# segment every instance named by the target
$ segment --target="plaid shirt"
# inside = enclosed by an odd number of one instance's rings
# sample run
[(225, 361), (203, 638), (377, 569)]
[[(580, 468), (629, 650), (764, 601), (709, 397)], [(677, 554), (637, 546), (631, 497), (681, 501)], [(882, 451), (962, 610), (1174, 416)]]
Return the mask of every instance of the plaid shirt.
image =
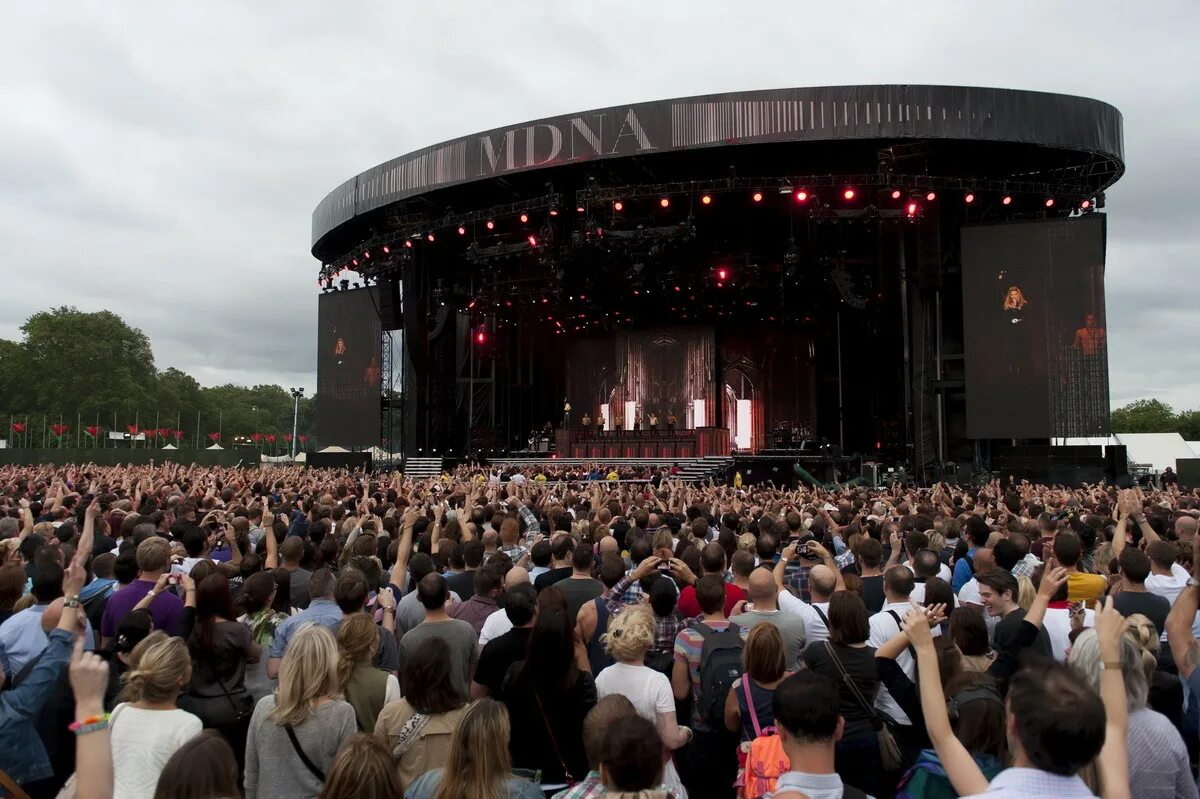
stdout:
[(1042, 565), (1040, 560), (1031, 553), (1029, 553), (1012, 568), (1011, 572), (1013, 576), (1019, 579), (1023, 577), (1031, 578), (1037, 569)]
[(808, 585), (811, 570), (814, 564), (807, 565), (799, 561), (794, 560), (789, 562), (785, 568), (784, 579), (785, 585), (789, 586), (797, 596), (806, 602), (811, 601)]
[(598, 771), (589, 771), (586, 777), (580, 782), (568, 788), (553, 794), (552, 799), (592, 799), (603, 796), (606, 791)]
[(670, 615), (663, 617), (654, 615), (655, 637), (655, 642), (652, 648), (647, 652), (647, 658), (664, 652), (673, 653), (676, 639), (680, 632), (703, 617), (686, 618), (677, 610), (673, 610)]

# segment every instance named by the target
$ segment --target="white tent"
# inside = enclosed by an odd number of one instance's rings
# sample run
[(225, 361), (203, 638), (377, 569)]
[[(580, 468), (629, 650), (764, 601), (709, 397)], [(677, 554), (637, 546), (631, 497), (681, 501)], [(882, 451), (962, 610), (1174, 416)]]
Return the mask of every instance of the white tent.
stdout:
[(328, 446), (318, 451), (321, 453), (347, 453), (350, 451), (346, 449), (335, 445), (333, 446)]
[(214, 444), (206, 448), (208, 450), (223, 450), (224, 448), (218, 444)]
[(160, 449), (167, 450), (177, 450), (178, 448), (177, 446), (170, 444), (166, 444)]
[(1129, 463), (1149, 466), (1155, 472), (1160, 472), (1168, 466), (1175, 469), (1177, 459), (1198, 457), (1197, 450), (1187, 442), (1177, 433), (1118, 433), (1108, 437), (1076, 438), (1068, 438), (1063, 440), (1066, 445), (1099, 445), (1103, 446), (1120, 445), (1126, 446)]
[(1186, 441), (1185, 443), (1191, 448), (1196, 457), (1200, 457), (1200, 441)]

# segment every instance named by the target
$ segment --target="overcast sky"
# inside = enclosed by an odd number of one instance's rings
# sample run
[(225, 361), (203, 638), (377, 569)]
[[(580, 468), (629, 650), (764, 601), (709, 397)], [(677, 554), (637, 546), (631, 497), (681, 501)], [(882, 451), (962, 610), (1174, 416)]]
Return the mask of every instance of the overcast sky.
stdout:
[(0, 337), (14, 338), (29, 312), (59, 304), (115, 311), (151, 338), (158, 368), (181, 367), (205, 384), (273, 382), (315, 389), (316, 263), (308, 252), (311, 211), (329, 190), (361, 170), (419, 147), (499, 125), (595, 107), (695, 94), (777, 87), (871, 83), (942, 83), (1020, 88), (1085, 95), (1112, 103), (1124, 113), (1127, 173), (1110, 193), (1107, 289), (1113, 402), (1157, 396), (1179, 407), (1200, 408), (1200, 228), (1197, 197), (1200, 182), (1200, 2), (1162, 2), (798, 2), (672, 0), (587, 2), (211, 2), (200, 3), (8, 3), (0, 38), (0, 263), (4, 277)]

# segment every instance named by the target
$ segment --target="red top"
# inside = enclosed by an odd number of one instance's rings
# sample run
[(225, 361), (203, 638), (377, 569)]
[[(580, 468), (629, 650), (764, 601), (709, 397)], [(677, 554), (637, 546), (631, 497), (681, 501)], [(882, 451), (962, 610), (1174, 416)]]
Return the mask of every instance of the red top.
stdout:
[[(682, 590), (677, 606), (681, 614), (687, 618), (703, 615), (695, 595), (695, 587), (687, 586)], [(740, 601), (747, 599), (747, 594), (742, 588), (727, 582), (725, 586), (725, 601), (724, 612), (727, 619), (736, 604)]]

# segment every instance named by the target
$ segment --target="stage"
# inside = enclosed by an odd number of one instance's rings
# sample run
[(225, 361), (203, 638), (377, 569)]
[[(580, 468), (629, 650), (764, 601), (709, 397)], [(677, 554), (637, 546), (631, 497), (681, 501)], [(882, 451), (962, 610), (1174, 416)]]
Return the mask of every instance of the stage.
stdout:
[[(353, 450), (375, 447), (412, 456), (495, 457), (520, 450), (549, 427), (560, 457), (682, 458), (764, 452), (786, 441), (817, 441), (834, 477), (851, 472), (838, 458), (869, 458), (924, 475), (950, 461), (979, 462), (979, 439), (1049, 437), (1069, 423), (1080, 436), (1106, 428), (1107, 366), (1103, 305), (1103, 193), (1123, 172), (1121, 116), (1113, 106), (1086, 98), (1002, 89), (887, 85), (784, 89), (664, 100), (553, 117), (447, 141), (376, 166), (335, 189), (313, 212), (312, 251), (319, 261), (318, 439)], [(1024, 416), (986, 401), (1020, 384)]]
[(603, 460), (634, 458), (653, 460), (691, 459), (730, 453), (729, 431), (725, 428), (705, 427), (688, 430), (607, 431), (562, 429), (556, 430), (556, 451), (561, 457)]

